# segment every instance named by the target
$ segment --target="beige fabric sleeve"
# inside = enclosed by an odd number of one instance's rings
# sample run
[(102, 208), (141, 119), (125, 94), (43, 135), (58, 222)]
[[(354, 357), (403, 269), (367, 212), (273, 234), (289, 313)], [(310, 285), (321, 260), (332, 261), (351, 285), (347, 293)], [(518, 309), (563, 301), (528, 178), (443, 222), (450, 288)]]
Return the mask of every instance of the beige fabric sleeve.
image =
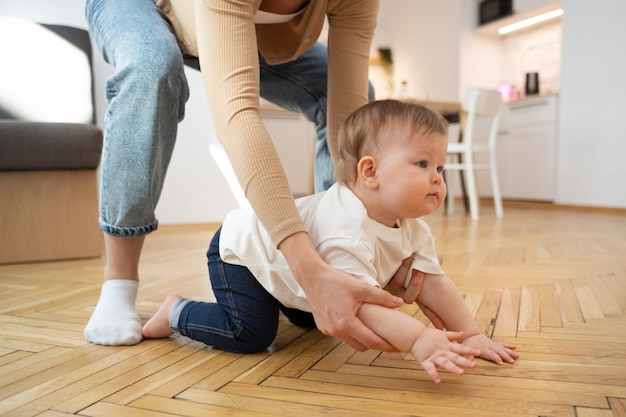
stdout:
[(241, 185), (252, 207), (271, 237), (275, 245), (294, 233), (307, 230), (296, 208), (285, 174), (273, 143), (261, 119), (259, 105), (259, 70), (254, 18), (258, 3), (248, 0), (195, 0), (195, 6), (198, 53), (204, 81), (218, 138), (224, 147)]
[(332, 158), (336, 161), (337, 151), (337, 137), (340, 126), (347, 117), (360, 106), (365, 105), (368, 101), (369, 56), (372, 40), (376, 27), (379, 4), (378, 0), (359, 1), (349, 0), (329, 0), (328, 19), (329, 23), (328, 46), (328, 102), (327, 106), (328, 128), (328, 145)]

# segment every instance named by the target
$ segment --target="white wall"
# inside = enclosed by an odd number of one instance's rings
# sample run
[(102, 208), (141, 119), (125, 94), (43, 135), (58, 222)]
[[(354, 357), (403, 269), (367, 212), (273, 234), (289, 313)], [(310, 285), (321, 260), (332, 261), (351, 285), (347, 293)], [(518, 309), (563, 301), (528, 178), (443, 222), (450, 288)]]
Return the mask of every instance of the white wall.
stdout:
[(462, 10), (461, 6), (466, 0), (431, 1), (427, 0), (395, 0), (381, 2), (381, 9), (373, 47), (392, 47), (394, 61), (394, 82), (397, 89), (403, 79), (408, 82), (408, 95), (421, 99), (457, 101), (458, 97), (459, 39), (458, 29), (461, 24)]
[(478, 19), (478, 1), (462, 1), (462, 17), (459, 32), (459, 74), (459, 87), (456, 98), (460, 100), (463, 96), (464, 91), (471, 87), (493, 88), (497, 82), (502, 81), (501, 59), (503, 52), (503, 44), (496, 38), (481, 36), (474, 33)]
[(56, 1), (36, 0), (30, 0), (26, 1), (20, 0), (2, 0), (0, 3), (0, 15), (20, 17), (34, 20), (42, 23), (59, 24), (66, 24), (86, 28), (87, 24), (84, 15), (84, 6), (85, 0), (60, 0)]
[(626, 208), (626, 162), (626, 131), (624, 127), (624, 117), (626, 90), (624, 75), (626, 71), (626, 49), (623, 44), (626, 34), (626, 26), (623, 21), (626, 14), (626, 2), (622, 0), (606, 0), (599, 2), (563, 0), (564, 15), (562, 19), (563, 40), (560, 106), (560, 126), (558, 155), (557, 202), (567, 204)]

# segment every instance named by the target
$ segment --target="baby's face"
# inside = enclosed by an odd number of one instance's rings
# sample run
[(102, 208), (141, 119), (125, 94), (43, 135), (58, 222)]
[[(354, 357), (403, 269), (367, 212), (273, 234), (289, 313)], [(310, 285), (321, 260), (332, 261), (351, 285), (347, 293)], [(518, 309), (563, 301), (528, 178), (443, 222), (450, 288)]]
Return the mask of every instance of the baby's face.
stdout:
[(378, 164), (377, 173), (379, 184), (379, 191), (386, 214), (390, 219), (407, 218), (416, 218), (431, 213), (441, 206), (446, 196), (446, 187), (441, 174), (446, 161), (447, 137), (441, 134), (430, 134), (403, 140), (394, 141), (379, 152), (376, 158)]

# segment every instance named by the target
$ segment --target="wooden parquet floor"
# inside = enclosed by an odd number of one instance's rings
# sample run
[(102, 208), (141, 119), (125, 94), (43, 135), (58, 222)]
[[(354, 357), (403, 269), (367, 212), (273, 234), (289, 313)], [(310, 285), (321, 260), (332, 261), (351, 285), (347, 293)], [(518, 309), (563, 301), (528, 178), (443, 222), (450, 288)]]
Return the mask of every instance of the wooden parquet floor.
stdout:
[[(490, 206), (483, 206), (480, 221), (473, 224), (461, 210), (449, 217), (438, 211), (427, 219), (434, 232), (447, 274), (457, 283), (483, 331), (497, 340), (516, 344), (522, 358), (514, 365), (499, 366), (481, 360), (478, 367), (459, 377), (443, 372), (443, 383), (435, 385), (409, 356), (371, 351), (360, 353), (315, 330), (306, 331), (281, 320), (280, 333), (271, 351), (250, 355), (231, 354), (212, 349), (183, 337), (145, 341), (130, 347), (105, 347), (86, 343), (81, 334), (98, 297), (103, 264), (102, 259), (0, 266), (0, 414), (4, 416), (190, 416), (343, 416), (352, 417), (387, 416), (559, 416), (593, 417), (626, 416), (626, 213), (622, 211), (586, 211), (549, 206), (507, 204), (504, 218), (496, 221)], [(141, 267), (142, 282), (138, 302), (139, 314), (147, 320), (169, 292), (211, 300), (204, 255), (215, 225), (163, 227), (147, 240)], [(427, 323), (422, 313), (414, 306), (405, 306), (402, 310)]]

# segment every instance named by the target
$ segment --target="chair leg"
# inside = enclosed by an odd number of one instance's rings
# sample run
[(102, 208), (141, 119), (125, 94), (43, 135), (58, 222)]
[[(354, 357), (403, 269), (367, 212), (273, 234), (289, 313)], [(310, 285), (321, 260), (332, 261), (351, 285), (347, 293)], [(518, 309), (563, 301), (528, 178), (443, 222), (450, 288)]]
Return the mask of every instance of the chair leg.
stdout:
[(495, 158), (495, 152), (491, 151), (489, 156), (490, 158), (490, 171), (492, 187), (493, 199), (494, 199), (495, 213), (497, 218), (503, 218), (503, 213), (502, 198), (501, 196), (498, 178), (497, 172), (497, 168)]
[(452, 178), (454, 174), (454, 172), (453, 171), (449, 171), (450, 175), (446, 175), (444, 170), (444, 173), (445, 177), (444, 180), (446, 184), (448, 192), (446, 196), (446, 202), (445, 200), (446, 208), (446, 212), (449, 216), (453, 213), (454, 207), (454, 196), (453, 196), (451, 191), (453, 187), (453, 182), (454, 182)]
[(471, 155), (466, 155), (467, 167), (465, 170), (465, 174), (467, 182), (467, 188), (469, 200), (470, 213), (472, 220), (477, 221), (479, 217), (479, 212), (477, 192), (472, 158)]
[[(464, 207), (467, 213), (470, 211), (468, 199), (463, 171), (464, 170), (459, 170), (459, 171), (461, 190), (463, 198)], [(457, 154), (458, 159), (458, 163), (461, 164), (463, 163), (463, 157), (461, 153)]]

